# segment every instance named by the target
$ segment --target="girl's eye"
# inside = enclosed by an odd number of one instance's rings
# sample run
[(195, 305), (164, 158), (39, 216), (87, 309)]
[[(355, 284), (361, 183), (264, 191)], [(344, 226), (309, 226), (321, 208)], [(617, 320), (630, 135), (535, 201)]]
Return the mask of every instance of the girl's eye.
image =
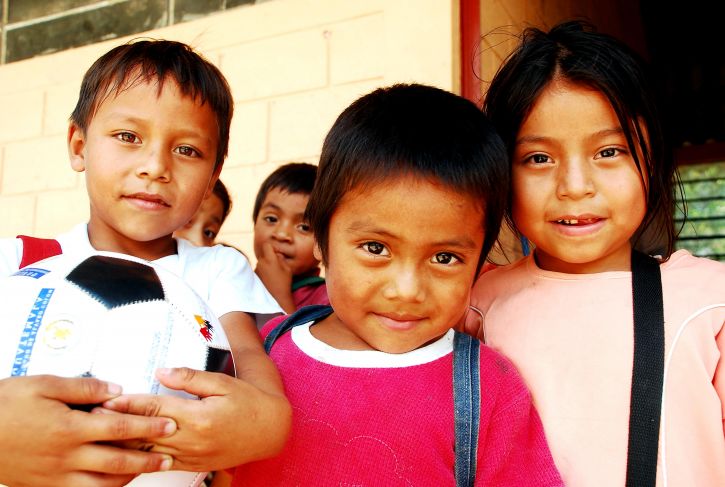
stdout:
[(195, 149), (189, 146), (179, 146), (176, 150), (178, 153), (184, 156), (191, 157), (198, 157), (200, 156), (199, 152)]
[(272, 215), (268, 215), (263, 217), (263, 220), (268, 223), (275, 223), (279, 220), (278, 219), (276, 216)]
[(450, 265), (461, 261), (458, 257), (450, 253), (445, 252), (441, 252), (434, 255), (433, 262), (437, 264)]
[(535, 154), (530, 157), (531, 162), (535, 164), (544, 164), (550, 162), (550, 160), (549, 156), (542, 154)]
[(120, 140), (127, 143), (138, 143), (140, 139), (134, 134), (129, 132), (122, 132), (117, 134), (116, 133), (115, 137)]
[(366, 242), (362, 244), (362, 248), (368, 252), (375, 255), (387, 255), (387, 250), (384, 245), (378, 242), (372, 241), (370, 242)]
[(204, 236), (212, 240), (217, 236), (216, 232), (210, 229), (205, 229), (203, 232)]
[(303, 233), (309, 233), (311, 230), (310, 224), (302, 223), (297, 226), (297, 228), (298, 230)]
[(617, 156), (620, 151), (619, 149), (615, 148), (607, 148), (602, 150), (601, 150), (598, 155), (603, 158), (611, 158)]

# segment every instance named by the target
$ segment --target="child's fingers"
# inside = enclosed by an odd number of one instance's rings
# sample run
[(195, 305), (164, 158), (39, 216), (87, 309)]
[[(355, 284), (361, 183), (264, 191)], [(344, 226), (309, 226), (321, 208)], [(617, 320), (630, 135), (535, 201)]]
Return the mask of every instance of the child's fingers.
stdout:
[(137, 394), (139, 395), (123, 395), (103, 403), (101, 408), (94, 409), (93, 413), (104, 413), (110, 415), (113, 413), (123, 413), (128, 415), (144, 417), (171, 418), (175, 418), (178, 411), (183, 409), (185, 404), (190, 400), (166, 395)]
[(163, 385), (169, 388), (177, 390), (182, 390), (200, 397), (217, 396), (224, 395), (233, 392), (238, 385), (239, 380), (220, 373), (202, 371), (184, 367), (178, 368), (169, 368), (157, 369), (156, 376)]
[(289, 269), (289, 266), (285, 260), (285, 255), (277, 251), (271, 243), (267, 242), (262, 245), (263, 253), (263, 258), (269, 261), (270, 264), (275, 264), (285, 270)]
[(123, 391), (120, 386), (93, 378), (66, 378), (48, 375), (42, 375), (25, 378), (31, 386), (37, 388), (39, 395), (52, 399), (58, 400), (70, 404), (94, 404), (99, 403), (117, 396)]
[(136, 414), (89, 414), (75, 410), (71, 415), (69, 427), (87, 441), (113, 441), (168, 437), (176, 432), (177, 426), (174, 420), (164, 417), (157, 417), (152, 415)]
[(262, 246), (262, 254), (261, 259), (268, 260), (272, 260), (276, 261), (276, 253), (271, 243), (267, 242), (265, 242)]
[(157, 453), (123, 449), (108, 445), (96, 444), (87, 444), (78, 449), (73, 460), (79, 470), (96, 472), (116, 475), (146, 473), (151, 472), (170, 470), (173, 465), (173, 458), (169, 455)]
[(291, 268), (287, 262), (285, 257), (284, 254), (274, 252), (277, 260), (277, 263), (281, 269), (282, 269), (286, 272), (291, 272)]

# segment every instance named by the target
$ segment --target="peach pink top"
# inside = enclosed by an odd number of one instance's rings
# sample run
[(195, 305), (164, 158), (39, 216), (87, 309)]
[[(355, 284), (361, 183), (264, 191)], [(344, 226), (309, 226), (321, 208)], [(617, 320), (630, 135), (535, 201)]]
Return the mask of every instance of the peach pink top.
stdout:
[[(542, 420), (554, 459), (566, 485), (575, 487), (624, 485), (625, 480), (633, 348), (631, 272), (615, 272), (573, 275), (545, 271), (537, 267), (533, 258), (527, 257), (516, 263), (484, 273), (474, 287), (472, 304), (483, 310), (487, 343), (513, 361), (529, 387)], [(725, 436), (723, 428), (725, 397), (725, 264), (693, 256), (681, 249), (661, 266), (665, 315), (665, 370), (658, 464), (658, 486), (725, 486)]]

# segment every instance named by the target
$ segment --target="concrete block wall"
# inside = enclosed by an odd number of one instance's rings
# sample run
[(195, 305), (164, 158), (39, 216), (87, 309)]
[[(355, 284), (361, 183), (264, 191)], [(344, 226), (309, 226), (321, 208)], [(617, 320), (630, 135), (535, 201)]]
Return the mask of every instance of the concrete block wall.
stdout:
[[(399, 82), (419, 82), (457, 91), (457, 2), (436, 0), (275, 0), (240, 8), (138, 35), (187, 42), (221, 68), (230, 83), (236, 102), (228, 157), (221, 178), (230, 189), (234, 207), (218, 239), (238, 247), (253, 260), (251, 211), (255, 194), (262, 180), (279, 165), (291, 161), (317, 162), (322, 140), (339, 112), (357, 97), (377, 87)], [(0, 238), (23, 233), (46, 237), (55, 235), (88, 218), (88, 205), (83, 176), (70, 170), (66, 147), (67, 119), (74, 106), (83, 73), (98, 56), (128, 39), (114, 40), (0, 66)]]

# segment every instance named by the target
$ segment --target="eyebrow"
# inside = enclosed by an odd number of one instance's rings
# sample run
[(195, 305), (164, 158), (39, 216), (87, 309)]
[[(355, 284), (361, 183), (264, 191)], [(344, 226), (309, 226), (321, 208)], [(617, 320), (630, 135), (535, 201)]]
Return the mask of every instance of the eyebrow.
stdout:
[[(348, 230), (352, 232), (363, 232), (390, 238), (396, 240), (400, 240), (399, 236), (384, 229), (369, 225), (363, 221), (354, 221), (349, 225)], [(469, 236), (463, 236), (459, 239), (450, 239), (433, 242), (431, 245), (438, 247), (449, 247), (459, 249), (478, 249), (479, 247)]]
[(281, 210), (281, 208), (277, 205), (273, 203), (268, 202), (263, 205), (262, 204), (262, 209), (269, 208), (271, 208), (277, 210)]

